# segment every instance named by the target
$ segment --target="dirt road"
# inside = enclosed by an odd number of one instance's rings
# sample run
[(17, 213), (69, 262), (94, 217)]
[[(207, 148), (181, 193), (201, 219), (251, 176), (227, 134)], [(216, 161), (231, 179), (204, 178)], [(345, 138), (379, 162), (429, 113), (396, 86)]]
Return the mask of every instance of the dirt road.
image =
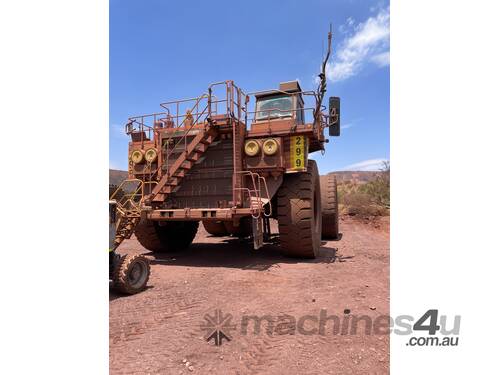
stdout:
[[(139, 252), (147, 254), (152, 263), (152, 274), (147, 291), (133, 296), (121, 296), (110, 292), (110, 374), (134, 373), (147, 374), (219, 373), (223, 374), (384, 374), (389, 372), (389, 337), (385, 334), (366, 333), (364, 320), (359, 321), (357, 332), (351, 333), (353, 319), (363, 315), (375, 319), (389, 314), (389, 232), (386, 223), (375, 225), (345, 218), (341, 222), (341, 240), (324, 242), (319, 259), (311, 260), (292, 260), (282, 257), (276, 245), (268, 245), (257, 251), (252, 250), (251, 245), (229, 237), (216, 238), (206, 234), (201, 225), (193, 246), (184, 253), (155, 255), (145, 250), (134, 239), (124, 242), (120, 252)], [(208, 343), (205, 339), (213, 331), (217, 332)], [(216, 337), (222, 338), (220, 347), (215, 345)], [(218, 322), (221, 329), (209, 329)], [(259, 332), (254, 331), (259, 328), (258, 319), (262, 318)], [(221, 334), (233, 339), (227, 341)]]

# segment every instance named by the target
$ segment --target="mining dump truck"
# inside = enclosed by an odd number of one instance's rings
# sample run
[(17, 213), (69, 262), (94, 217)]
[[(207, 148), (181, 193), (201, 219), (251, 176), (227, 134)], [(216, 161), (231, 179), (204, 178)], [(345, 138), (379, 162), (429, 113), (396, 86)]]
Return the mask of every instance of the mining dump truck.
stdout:
[(130, 139), (129, 146), (128, 183), (136, 183), (134, 200), (127, 200), (128, 207), (118, 207), (124, 216), (116, 235), (117, 244), (134, 233), (141, 245), (153, 252), (166, 252), (186, 249), (195, 238), (200, 222), (211, 235), (229, 235), (252, 238), (254, 249), (260, 248), (270, 236), (270, 218), (276, 219), (279, 227), (279, 243), (284, 255), (293, 257), (312, 258), (317, 257), (321, 244), (321, 237), (338, 237), (337, 189), (335, 178), (329, 177), (321, 184), (316, 162), (308, 157), (312, 153), (324, 152), (328, 137), (340, 135), (340, 98), (330, 96), (327, 109), (322, 103), (326, 90), (325, 68), (330, 54), (331, 36), (330, 32), (327, 53), (322, 65), (317, 90), (303, 91), (298, 81), (282, 82), (277, 88), (247, 94), (231, 80), (212, 83), (200, 96), (161, 103), (161, 112), (130, 117), (125, 127)]

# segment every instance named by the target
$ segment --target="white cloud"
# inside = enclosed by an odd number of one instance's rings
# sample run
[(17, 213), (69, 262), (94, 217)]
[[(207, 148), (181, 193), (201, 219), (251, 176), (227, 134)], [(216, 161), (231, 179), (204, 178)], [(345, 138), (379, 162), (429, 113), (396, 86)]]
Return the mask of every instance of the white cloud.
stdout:
[(352, 123), (341, 123), (341, 130), (345, 130), (350, 128), (354, 126), (354, 124)]
[(378, 65), (379, 67), (383, 67), (389, 65), (390, 63), (390, 54), (387, 50), (387, 52), (383, 52), (379, 54), (375, 55), (371, 57), (371, 61)]
[(351, 29), (355, 22), (353, 18), (352, 17), (348, 17), (345, 23), (345, 24), (340, 25), (338, 29), (339, 29), (340, 33), (345, 34)]
[(384, 162), (387, 162), (387, 159), (379, 158), (377, 159), (371, 159), (352, 164), (344, 167), (342, 170), (363, 171), (377, 171), (381, 170), (384, 166)]
[(353, 29), (350, 34), (340, 45), (339, 49), (334, 52), (334, 61), (327, 64), (327, 76), (330, 81), (336, 82), (344, 80), (357, 74), (363, 67), (366, 62), (373, 62), (379, 66), (386, 66), (389, 62), (389, 7), (380, 10), (375, 16), (369, 18), (365, 21), (355, 26), (352, 19), (348, 18), (345, 27)]

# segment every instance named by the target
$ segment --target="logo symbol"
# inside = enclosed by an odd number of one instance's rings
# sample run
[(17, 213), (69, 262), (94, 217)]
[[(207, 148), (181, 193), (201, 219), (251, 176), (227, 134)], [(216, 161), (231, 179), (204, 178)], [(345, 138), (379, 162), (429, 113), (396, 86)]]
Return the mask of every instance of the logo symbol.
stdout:
[(232, 338), (229, 332), (236, 329), (236, 325), (231, 323), (232, 315), (228, 313), (229, 314), (224, 315), (220, 309), (214, 310), (214, 315), (205, 314), (204, 319), (205, 320), (201, 325), (201, 329), (206, 332), (204, 337), (207, 342), (213, 340), (216, 346), (222, 345), (224, 339), (229, 342)]

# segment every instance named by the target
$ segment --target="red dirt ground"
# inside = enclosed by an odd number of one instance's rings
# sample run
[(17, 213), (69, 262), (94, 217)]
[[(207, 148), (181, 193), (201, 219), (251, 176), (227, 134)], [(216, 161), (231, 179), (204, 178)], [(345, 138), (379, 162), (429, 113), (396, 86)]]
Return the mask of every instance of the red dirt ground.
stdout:
[[(122, 296), (110, 291), (110, 374), (187, 374), (191, 373), (248, 374), (389, 374), (389, 335), (366, 335), (362, 322), (357, 334), (333, 334), (331, 323), (324, 334), (304, 335), (295, 330), (293, 324), (285, 325), (285, 332), (277, 329), (270, 335), (265, 333), (266, 322), (260, 334), (253, 334), (253, 320), (246, 335), (241, 332), (242, 315), (271, 315), (274, 325), (284, 313), (298, 319), (305, 315), (319, 316), (321, 309), (326, 309), (328, 315), (336, 315), (341, 318), (366, 315), (372, 318), (389, 314), (389, 227), (387, 218), (380, 220), (356, 220), (346, 217), (341, 220), (342, 238), (338, 241), (324, 242), (320, 256), (314, 260), (299, 260), (284, 258), (276, 245), (268, 245), (255, 252), (250, 245), (230, 237), (216, 238), (207, 234), (201, 225), (194, 243), (187, 251), (175, 254), (153, 254), (141, 247), (135, 239), (128, 240), (120, 248), (120, 252), (145, 253), (151, 261), (152, 271), (148, 290), (133, 296)], [(233, 337), (218, 347), (204, 339), (205, 332), (201, 328), (205, 314), (213, 315), (216, 309), (232, 316), (231, 323), (236, 325), (236, 330), (223, 330)], [(311, 320), (304, 325), (307, 330), (316, 327)]]

